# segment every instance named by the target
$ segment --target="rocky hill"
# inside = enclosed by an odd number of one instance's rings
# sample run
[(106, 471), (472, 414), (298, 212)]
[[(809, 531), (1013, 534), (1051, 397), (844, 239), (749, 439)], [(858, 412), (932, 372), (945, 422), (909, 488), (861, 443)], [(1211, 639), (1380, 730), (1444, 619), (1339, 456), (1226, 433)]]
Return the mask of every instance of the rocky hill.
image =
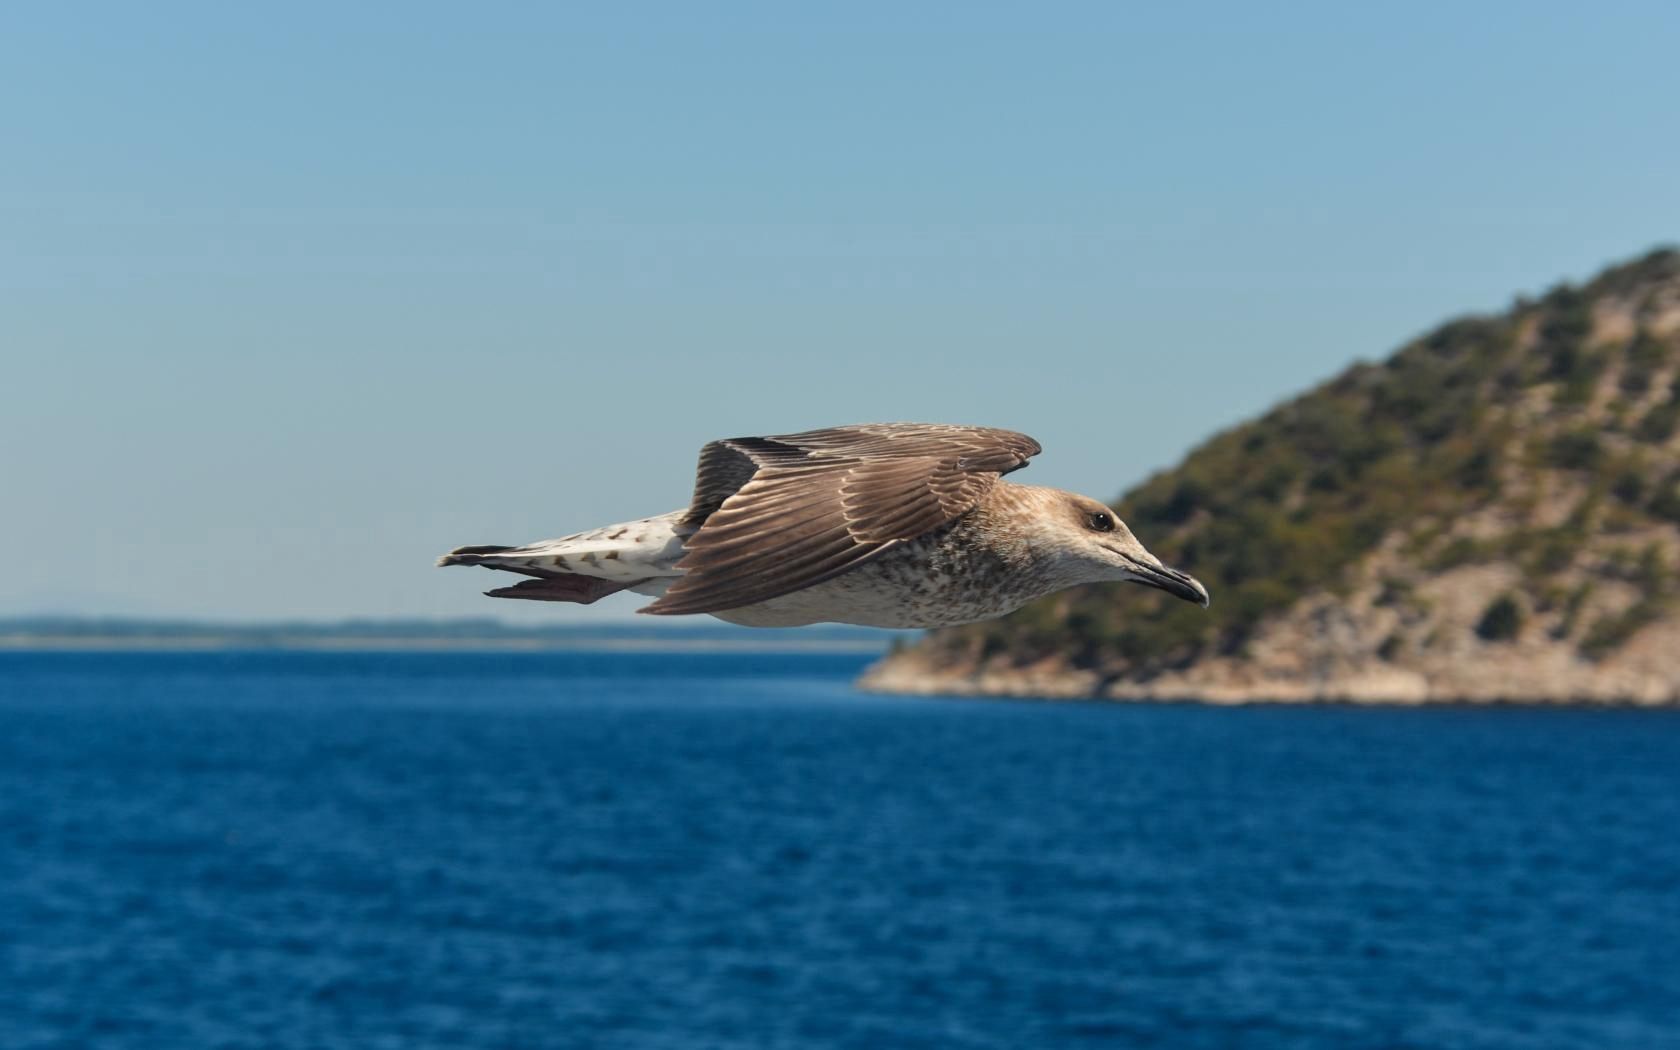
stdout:
[(1450, 321), (1377, 364), (1360, 364), (1258, 419), (1212, 437), (1176, 467), (1149, 479), (1115, 504), (1120, 514), (1162, 559), (1203, 579), (1215, 598), (1207, 611), (1126, 584), (1087, 588), (1051, 597), (1001, 621), (939, 632), (887, 658), (865, 677), (865, 687), (901, 691), (1253, 701), (1680, 701), (1680, 251), (1663, 250), (1492, 316)]

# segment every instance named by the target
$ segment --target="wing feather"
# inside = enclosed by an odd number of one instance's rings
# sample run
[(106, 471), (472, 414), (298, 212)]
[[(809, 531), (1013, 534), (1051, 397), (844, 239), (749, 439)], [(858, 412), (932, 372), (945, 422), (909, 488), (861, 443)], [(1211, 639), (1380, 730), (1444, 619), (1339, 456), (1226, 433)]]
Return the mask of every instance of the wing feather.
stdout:
[(1000, 475), (1019, 468), (1042, 449), (1034, 439), (1015, 432), (971, 426), (912, 424), (865, 424), (777, 436), (738, 438), (708, 443), (700, 453), (694, 496), (684, 520), (699, 529), (685, 541), (684, 576), (643, 612), (659, 614), (701, 613), (740, 607), (798, 591), (839, 575), (900, 544), (944, 526), (974, 508)]

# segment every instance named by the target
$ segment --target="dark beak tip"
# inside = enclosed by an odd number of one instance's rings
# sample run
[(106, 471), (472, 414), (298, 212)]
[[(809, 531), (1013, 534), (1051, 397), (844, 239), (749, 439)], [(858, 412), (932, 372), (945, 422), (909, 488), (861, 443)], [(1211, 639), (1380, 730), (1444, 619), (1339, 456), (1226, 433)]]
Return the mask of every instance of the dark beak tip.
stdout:
[(1130, 577), (1136, 582), (1159, 589), (1176, 597), (1193, 603), (1204, 609), (1208, 608), (1212, 598), (1205, 586), (1187, 573), (1162, 565), (1157, 561), (1152, 564), (1122, 553), (1122, 557), (1131, 564)]
[(1197, 580), (1187, 574), (1169, 570), (1160, 577), (1143, 581), (1180, 599), (1195, 604), (1204, 609), (1208, 608), (1211, 602), (1211, 596), (1205, 587)]

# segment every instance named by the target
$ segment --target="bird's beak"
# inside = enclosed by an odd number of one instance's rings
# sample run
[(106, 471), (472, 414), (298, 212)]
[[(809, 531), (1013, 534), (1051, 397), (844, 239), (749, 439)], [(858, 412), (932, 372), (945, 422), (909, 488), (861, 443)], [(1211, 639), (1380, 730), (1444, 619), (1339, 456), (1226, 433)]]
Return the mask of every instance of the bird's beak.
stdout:
[(1142, 560), (1128, 556), (1127, 560), (1130, 564), (1130, 570), (1136, 582), (1160, 589), (1181, 599), (1195, 603), (1204, 608), (1210, 604), (1210, 597), (1206, 588), (1192, 576), (1157, 563), (1152, 565)]

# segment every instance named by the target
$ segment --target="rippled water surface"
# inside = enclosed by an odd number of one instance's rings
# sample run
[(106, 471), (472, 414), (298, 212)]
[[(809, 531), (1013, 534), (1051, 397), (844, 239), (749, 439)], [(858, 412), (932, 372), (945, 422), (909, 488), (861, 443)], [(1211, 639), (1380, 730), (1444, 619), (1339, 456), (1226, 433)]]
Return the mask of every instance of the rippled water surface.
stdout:
[(0, 1048), (122, 1048), (925, 1047), (1680, 1048), (1680, 714), (1623, 710), (1256, 708), (984, 702), (859, 696), (846, 685), (863, 661), (856, 657), (604, 654), (64, 654), (0, 654)]

